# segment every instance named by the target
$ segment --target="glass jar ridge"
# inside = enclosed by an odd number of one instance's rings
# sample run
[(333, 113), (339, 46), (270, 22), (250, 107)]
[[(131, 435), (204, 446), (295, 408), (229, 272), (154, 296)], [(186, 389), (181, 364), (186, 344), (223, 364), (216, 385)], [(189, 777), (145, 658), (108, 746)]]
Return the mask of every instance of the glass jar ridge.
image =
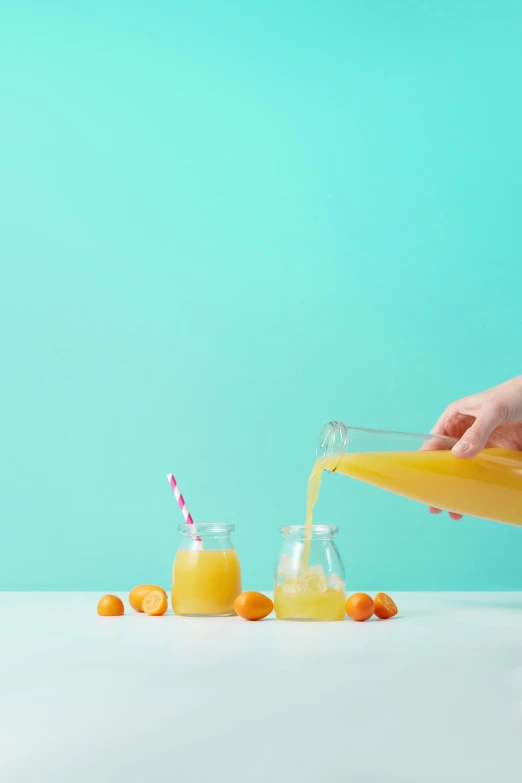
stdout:
[[(338, 532), (338, 527), (331, 525), (313, 525), (311, 532), (311, 539), (315, 540), (319, 539), (326, 540), (331, 540)], [(306, 529), (305, 525), (292, 525), (290, 526), (284, 526), (280, 528), (280, 532), (283, 537), (290, 539), (306, 541)]]

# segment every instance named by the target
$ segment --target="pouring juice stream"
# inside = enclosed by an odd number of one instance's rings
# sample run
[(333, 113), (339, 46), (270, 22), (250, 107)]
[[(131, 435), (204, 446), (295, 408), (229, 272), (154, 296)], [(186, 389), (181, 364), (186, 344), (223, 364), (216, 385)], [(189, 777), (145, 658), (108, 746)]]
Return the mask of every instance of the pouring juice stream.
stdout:
[(283, 580), (278, 585), (277, 580), (274, 595), (274, 605), (277, 617), (283, 619), (343, 620), (345, 612), (345, 593), (344, 574), (335, 573), (327, 580), (320, 565), (310, 567), (310, 552), (312, 540), (312, 525), (313, 511), (318, 499), (324, 465), (318, 460), (313, 468), (309, 479), (306, 500), (306, 514), (301, 555), (299, 561), (293, 564)]
[[(318, 499), (323, 472), (339, 473), (431, 506), (471, 516), (522, 526), (522, 452), (501, 448), (486, 448), (476, 457), (468, 460), (458, 459), (450, 450), (456, 441), (438, 436), (391, 433), (350, 428), (342, 423), (333, 422), (326, 426), (320, 438), (317, 457), (308, 482), (304, 539), (297, 575), (292, 575), (276, 587), (276, 612), (283, 617), (292, 600), (300, 600), (303, 616), (319, 619), (338, 619), (338, 606), (344, 595), (344, 583), (336, 582), (336, 589), (328, 588), (324, 579), (318, 582), (315, 567), (309, 564), (313, 530), (313, 511)], [(353, 452), (347, 450), (348, 441)]]

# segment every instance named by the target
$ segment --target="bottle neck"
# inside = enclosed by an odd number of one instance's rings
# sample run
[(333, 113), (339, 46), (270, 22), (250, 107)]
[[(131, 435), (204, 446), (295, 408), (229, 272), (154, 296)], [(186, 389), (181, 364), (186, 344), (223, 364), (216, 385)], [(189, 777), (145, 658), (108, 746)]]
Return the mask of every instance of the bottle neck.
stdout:
[(336, 457), (341, 458), (346, 452), (348, 440), (348, 426), (343, 422), (338, 422), (334, 421), (326, 424), (323, 428), (318, 439), (316, 449), (316, 459)]

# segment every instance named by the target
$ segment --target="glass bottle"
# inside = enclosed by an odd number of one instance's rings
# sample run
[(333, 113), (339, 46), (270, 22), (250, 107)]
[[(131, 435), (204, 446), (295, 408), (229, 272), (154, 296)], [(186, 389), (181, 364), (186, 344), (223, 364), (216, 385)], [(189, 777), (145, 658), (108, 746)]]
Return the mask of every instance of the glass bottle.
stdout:
[(233, 525), (222, 523), (198, 523), (193, 525), (181, 524), (179, 528), (182, 538), (173, 563), (172, 603), (175, 614), (190, 616), (225, 616), (234, 615), (234, 601), (241, 592), (241, 572), (239, 560), (230, 535), (236, 529)]
[(282, 527), (283, 545), (275, 575), (274, 606), (277, 618), (289, 620), (343, 620), (345, 613), (345, 571), (334, 538), (338, 531), (338, 527), (326, 525), (314, 525), (311, 529), (311, 537), (307, 540), (304, 526), (290, 526)]
[(484, 449), (473, 459), (459, 459), (451, 451), (457, 440), (432, 434), (418, 434), (355, 428), (348, 426), (343, 422), (329, 422), (321, 431), (317, 445), (314, 475), (320, 474), (324, 470), (345, 475), (440, 509), (522, 526), (522, 452), (492, 445)]

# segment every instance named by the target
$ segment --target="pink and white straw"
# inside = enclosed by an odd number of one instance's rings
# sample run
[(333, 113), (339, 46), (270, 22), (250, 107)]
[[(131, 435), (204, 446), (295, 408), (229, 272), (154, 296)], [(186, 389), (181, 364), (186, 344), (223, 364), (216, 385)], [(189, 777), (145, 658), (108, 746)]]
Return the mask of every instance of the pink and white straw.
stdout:
[[(182, 494), (181, 493), (175, 477), (171, 474), (167, 474), (167, 478), (185, 520), (188, 525), (193, 525), (194, 523)], [(202, 542), (200, 537), (196, 535), (195, 540), (198, 544), (198, 548), (202, 548)]]

